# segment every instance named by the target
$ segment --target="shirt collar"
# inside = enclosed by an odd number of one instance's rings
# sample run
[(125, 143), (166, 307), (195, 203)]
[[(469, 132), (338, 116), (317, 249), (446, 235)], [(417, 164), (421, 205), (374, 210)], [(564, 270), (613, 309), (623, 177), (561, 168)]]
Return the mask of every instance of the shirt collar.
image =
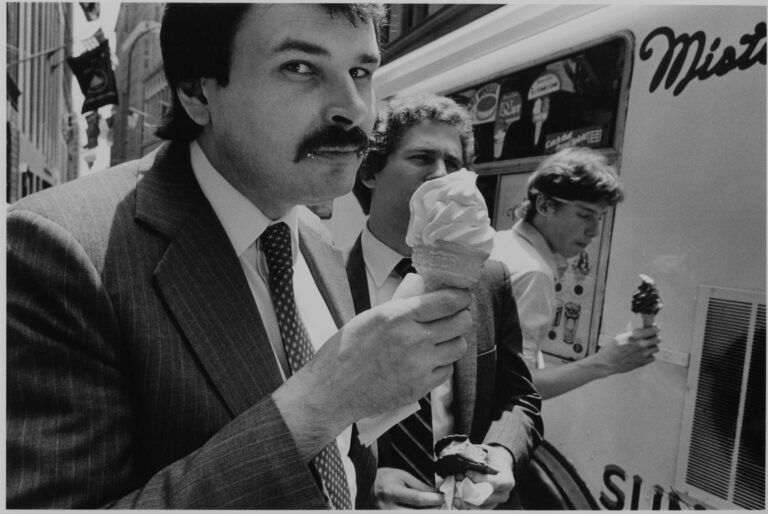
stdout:
[(363, 229), (361, 237), (361, 244), (364, 261), (366, 267), (370, 273), (377, 287), (381, 287), (384, 282), (393, 271), (396, 265), (405, 257), (394, 250), (376, 238), (370, 231), (367, 222)]
[[(191, 141), (190, 146), (190, 160), (194, 174), (205, 196), (208, 200), (225, 231), (238, 257), (242, 255), (259, 237), (263, 232), (273, 221), (267, 217), (249, 200), (232, 186), (212, 165), (196, 141)], [(297, 206), (287, 212), (285, 216), (273, 222), (284, 221), (291, 229), (292, 246), (294, 263), (297, 257), (298, 239), (297, 231), (298, 227)]]
[(521, 218), (512, 228), (512, 230), (534, 247), (551, 269), (555, 277), (561, 277), (563, 268), (567, 267), (567, 261), (565, 257), (557, 253), (552, 252), (544, 236), (531, 224)]

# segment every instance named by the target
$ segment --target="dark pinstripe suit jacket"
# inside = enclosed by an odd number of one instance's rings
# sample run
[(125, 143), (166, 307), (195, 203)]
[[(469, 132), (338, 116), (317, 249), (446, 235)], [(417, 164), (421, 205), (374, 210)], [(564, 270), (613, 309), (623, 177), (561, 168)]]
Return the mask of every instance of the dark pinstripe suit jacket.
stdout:
[[(9, 208), (7, 224), (7, 507), (268, 508), (324, 508), (322, 497), (308, 466), (303, 463), (270, 394), (282, 381), (257, 308), (231, 244), (193, 176), (186, 145), (169, 144), (150, 156), (23, 199)], [(301, 249), (338, 326), (354, 315), (340, 252), (320, 241), (306, 226), (300, 228)], [(359, 499), (370, 491), (375, 469), (374, 455), (357, 444), (351, 451), (358, 473)]]
[[(490, 260), (486, 262), (480, 282), (472, 289), (474, 300), (470, 308), (474, 321), (474, 331), (467, 335), (468, 351), (454, 366), (453, 383), (455, 433), (468, 434), (473, 443), (501, 444), (510, 450), (515, 460), (515, 476), (519, 476), (526, 468), (529, 458), (542, 439), (543, 427), (540, 414), (541, 397), (532, 384), (530, 373), (522, 358), (522, 340), (516, 306), (511, 289), (508, 272), (502, 263)], [(371, 307), (360, 236), (349, 250), (346, 267), (356, 311), (359, 313)], [(386, 465), (389, 451), (387, 439), (383, 435), (378, 444), (380, 465)]]

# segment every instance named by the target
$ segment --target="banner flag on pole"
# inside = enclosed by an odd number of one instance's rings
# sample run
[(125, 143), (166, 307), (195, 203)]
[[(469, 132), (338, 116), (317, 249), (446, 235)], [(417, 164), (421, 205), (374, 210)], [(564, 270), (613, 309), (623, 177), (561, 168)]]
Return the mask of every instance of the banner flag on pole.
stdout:
[(99, 18), (100, 10), (100, 4), (97, 2), (80, 2), (79, 4), (83, 11), (85, 15), (88, 22), (94, 21)]
[(95, 161), (96, 157), (96, 156), (95, 152), (84, 153), (83, 158), (87, 165), (89, 170), (93, 168), (92, 167)]
[(87, 138), (87, 144), (82, 148), (87, 149), (97, 148), (98, 143), (98, 138), (100, 131), (99, 123), (100, 119), (98, 111), (94, 111), (86, 115), (87, 126), (86, 130)]
[(100, 44), (105, 41), (106, 41), (106, 38), (101, 27), (99, 27), (92, 37), (99, 44)]
[(84, 113), (95, 110), (104, 105), (113, 104), (118, 104), (118, 96), (115, 77), (111, 64), (111, 57), (108, 40), (104, 40), (97, 48), (87, 51), (76, 57), (71, 57), (66, 60), (76, 77), (85, 98), (81, 112)]
[(139, 119), (139, 115), (136, 113), (132, 112), (128, 115), (127, 120), (128, 129), (133, 130), (137, 127)]

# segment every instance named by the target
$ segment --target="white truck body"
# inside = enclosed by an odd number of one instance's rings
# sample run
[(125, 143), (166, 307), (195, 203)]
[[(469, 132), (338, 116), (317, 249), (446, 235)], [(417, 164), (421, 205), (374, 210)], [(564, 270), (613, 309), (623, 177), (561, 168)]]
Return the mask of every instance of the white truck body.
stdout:
[[(583, 334), (587, 354), (595, 350), (602, 341), (624, 331), (631, 320), (630, 299), (642, 272), (656, 279), (664, 306), (656, 321), (661, 328), (662, 348), (655, 363), (628, 373), (602, 379), (544, 403), (545, 438), (568, 460), (602, 509), (716, 508), (765, 508), (765, 459), (746, 438), (757, 429), (765, 433), (766, 127), (765, 6), (696, 5), (529, 5), (509, 4), (381, 68), (375, 78), (379, 100), (421, 92), (451, 94), (536, 63), (544, 62), (614, 36), (626, 39), (629, 50), (613, 141), (604, 151), (614, 158), (628, 197), (615, 210), (596, 249), (593, 311), (589, 331)], [(497, 229), (509, 227), (508, 212), (537, 157), (478, 165), (479, 174), (499, 175), (494, 220)], [(364, 216), (350, 195), (336, 200), (332, 219), (327, 224), (340, 245), (350, 244), (364, 223)], [(762, 403), (762, 426), (754, 417), (754, 406)], [(704, 37), (690, 42), (686, 53), (680, 36)], [(677, 58), (682, 65), (676, 76), (672, 69)]]

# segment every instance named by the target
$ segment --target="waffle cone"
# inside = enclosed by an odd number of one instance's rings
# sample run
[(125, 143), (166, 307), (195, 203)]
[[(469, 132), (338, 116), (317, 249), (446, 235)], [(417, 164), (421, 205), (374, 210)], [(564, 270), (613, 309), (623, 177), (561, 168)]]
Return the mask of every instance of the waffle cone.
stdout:
[(651, 314), (643, 314), (641, 315), (643, 326), (643, 328), (647, 328), (653, 326), (653, 325), (655, 321), (655, 315)]
[(432, 246), (418, 246), (413, 248), (412, 259), (413, 264), (417, 271), (423, 278), (426, 292), (432, 291), (448, 287), (465, 288), (470, 288), (477, 283), (481, 275), (484, 263), (488, 259), (488, 254), (476, 251), (454, 243), (440, 242)]

